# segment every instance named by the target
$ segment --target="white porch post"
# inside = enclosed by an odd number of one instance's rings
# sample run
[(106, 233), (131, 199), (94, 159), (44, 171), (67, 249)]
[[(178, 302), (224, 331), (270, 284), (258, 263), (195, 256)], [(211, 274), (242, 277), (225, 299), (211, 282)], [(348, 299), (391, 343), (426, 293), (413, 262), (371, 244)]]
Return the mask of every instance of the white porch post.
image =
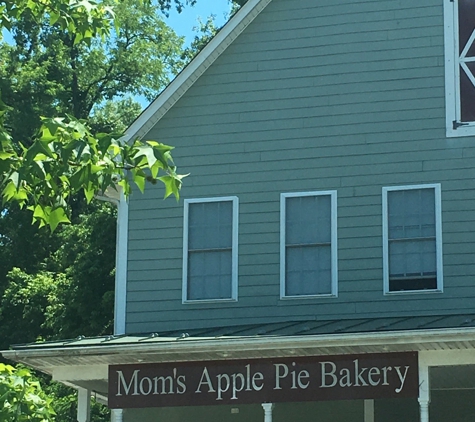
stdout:
[(90, 390), (85, 389), (81, 388), (78, 388), (78, 395), (77, 418), (77, 422), (90, 422)]
[(368, 400), (364, 400), (364, 422), (374, 422), (374, 400), (372, 399), (366, 399)]
[(429, 422), (429, 412), (430, 396), (429, 373), (429, 367), (426, 361), (419, 356), (419, 397), (418, 399), (420, 407), (420, 422)]
[(121, 409), (113, 409), (111, 412), (111, 422), (122, 422), (123, 420), (123, 410)]
[(272, 422), (272, 413), (274, 406), (274, 404), (272, 403), (263, 403), (262, 406), (264, 410), (264, 422)]

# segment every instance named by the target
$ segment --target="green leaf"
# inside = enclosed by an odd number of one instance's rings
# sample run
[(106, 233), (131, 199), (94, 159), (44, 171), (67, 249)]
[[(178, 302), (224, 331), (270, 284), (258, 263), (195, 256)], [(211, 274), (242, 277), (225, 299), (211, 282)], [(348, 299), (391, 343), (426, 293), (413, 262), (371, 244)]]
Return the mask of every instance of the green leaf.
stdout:
[(86, 197), (87, 203), (90, 203), (92, 199), (93, 199), (96, 192), (92, 186), (91, 184), (87, 187), (85, 187), (83, 188), (85, 197)]
[(62, 207), (58, 207), (50, 212), (49, 217), (49, 225), (52, 233), (53, 232), (54, 232), (57, 227), (60, 223), (70, 223), (70, 221), (66, 214), (64, 209)]
[(149, 167), (150, 167), (154, 166), (157, 161), (157, 157), (155, 156), (155, 152), (153, 148), (151, 146), (147, 145), (142, 145), (137, 148), (137, 150), (136, 157), (140, 157), (142, 156), (146, 158)]
[(2, 195), (4, 199), (4, 202), (7, 202), (11, 200), (15, 195), (17, 190), (16, 185), (13, 181), (9, 181), (5, 187), (2, 192)]
[(39, 204), (34, 207), (33, 212), (33, 222), (37, 221), (39, 222), (39, 226), (40, 228), (46, 225), (46, 224), (48, 220), (51, 208), (52, 207), (44, 207)]
[(157, 178), (164, 183), (165, 187), (165, 193), (164, 198), (166, 198), (173, 194), (176, 198), (178, 201), (179, 197), (179, 190), (181, 186), (181, 185), (180, 181), (177, 181), (177, 179), (171, 176), (164, 176)]
[(54, 10), (50, 11), (50, 25), (54, 25), (59, 19), (60, 18), (60, 14)]
[(16, 155), (12, 152), (0, 151), (0, 160), (6, 160), (10, 158), (15, 156)]
[(146, 178), (145, 174), (137, 174), (137, 173), (132, 176), (134, 182), (142, 193), (144, 193), (145, 187)]

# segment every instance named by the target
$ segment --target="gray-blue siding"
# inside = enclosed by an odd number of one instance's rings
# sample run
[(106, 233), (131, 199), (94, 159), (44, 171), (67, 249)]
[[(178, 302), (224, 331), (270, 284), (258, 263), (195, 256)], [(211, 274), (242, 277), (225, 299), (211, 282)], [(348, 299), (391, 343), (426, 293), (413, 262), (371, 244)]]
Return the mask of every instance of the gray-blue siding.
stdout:
[[(235, 303), (207, 304), (182, 304), (183, 201), (162, 200), (163, 188), (147, 188), (145, 195), (134, 194), (130, 202), (128, 279), (126, 329), (128, 333), (307, 318), (325, 319), (448, 313), (472, 310), (475, 297), (475, 196), (474, 138), (445, 138), (443, 0), (318, 0), (274, 0), (146, 136), (175, 146), (174, 157), (182, 172), (190, 172), (182, 192), (183, 198), (239, 196), (239, 300)], [(382, 186), (441, 183), (444, 267), (444, 292), (383, 296), (382, 265)], [(279, 300), (279, 208), (280, 192), (338, 190), (338, 298)]]

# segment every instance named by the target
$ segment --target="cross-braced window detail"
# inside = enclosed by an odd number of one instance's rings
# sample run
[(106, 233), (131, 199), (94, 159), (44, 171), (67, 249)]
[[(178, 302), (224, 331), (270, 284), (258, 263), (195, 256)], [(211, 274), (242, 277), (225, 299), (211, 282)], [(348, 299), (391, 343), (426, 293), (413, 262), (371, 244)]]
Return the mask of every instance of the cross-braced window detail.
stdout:
[(475, 2), (471, 0), (446, 0), (445, 7), (445, 32), (446, 83), (447, 136), (453, 136), (475, 135)]

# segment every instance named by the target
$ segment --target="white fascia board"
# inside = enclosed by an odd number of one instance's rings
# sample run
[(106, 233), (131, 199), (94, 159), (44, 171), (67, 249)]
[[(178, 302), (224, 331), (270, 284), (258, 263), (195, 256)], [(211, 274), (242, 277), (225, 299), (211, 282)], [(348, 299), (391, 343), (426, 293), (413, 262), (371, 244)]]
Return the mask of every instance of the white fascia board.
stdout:
[(148, 107), (142, 113), (132, 124), (127, 130), (124, 137), (126, 141), (137, 138), (143, 137), (168, 111), (187, 91), (198, 79), (259, 14), (272, 0), (249, 0), (236, 14), (205, 47)]
[(6, 350), (1, 352), (4, 357), (16, 361), (22, 361), (26, 359), (39, 358), (45, 359), (61, 357), (94, 356), (113, 357), (122, 354), (135, 354), (141, 353), (157, 355), (171, 353), (190, 353), (190, 361), (200, 353), (222, 352), (228, 350), (243, 352), (250, 351), (281, 350), (297, 350), (316, 347), (324, 347), (328, 349), (339, 347), (349, 347), (356, 346), (360, 348), (371, 346), (379, 346), (384, 353), (394, 351), (394, 346), (403, 346), (408, 349), (415, 350), (426, 350), (424, 345), (449, 343), (453, 345), (471, 342), (475, 342), (475, 327), (457, 328), (416, 330), (393, 332), (380, 332), (340, 334), (263, 337), (225, 337), (208, 339), (190, 338), (184, 340), (155, 342), (137, 344), (81, 347), (75, 347), (28, 350)]

